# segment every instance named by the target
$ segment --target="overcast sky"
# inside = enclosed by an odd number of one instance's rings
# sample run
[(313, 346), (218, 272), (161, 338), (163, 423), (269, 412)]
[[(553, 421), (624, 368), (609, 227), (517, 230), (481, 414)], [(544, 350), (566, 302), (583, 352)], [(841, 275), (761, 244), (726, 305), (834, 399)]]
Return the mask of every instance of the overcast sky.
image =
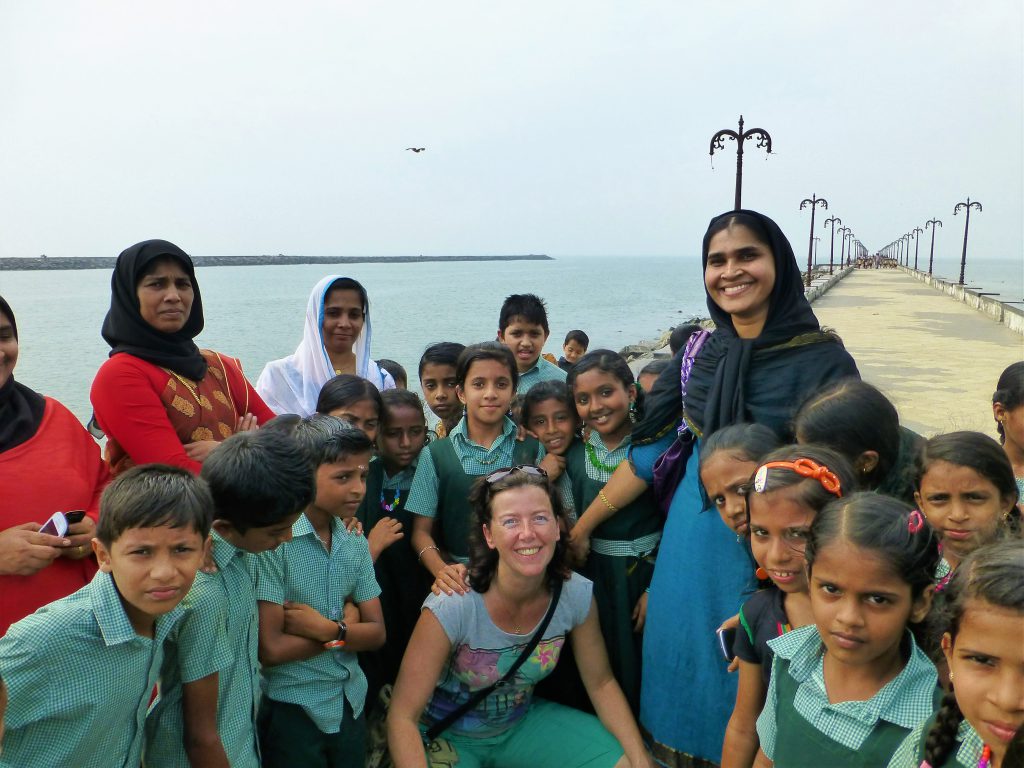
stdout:
[(275, 254), (348, 255), (508, 253), (694, 255), (709, 218), (733, 206), (735, 143), (709, 158), (709, 137), (720, 128), (735, 128), (738, 116), (771, 132), (772, 155), (746, 142), (743, 203), (777, 219), (801, 255), (806, 253), (809, 218), (799, 201), (816, 193), (840, 217), (869, 248), (877, 249), (933, 216), (942, 220), (936, 251), (959, 252), (964, 226), (952, 207), (969, 196), (985, 207), (971, 218), (970, 254), (1021, 260), (1024, 164), (1021, 1), (693, 3), (680, 0), (623, 2), (572, 0), (303, 1), (3, 0), (0, 4), (0, 256), (111, 256), (140, 239), (166, 237), (194, 254)]

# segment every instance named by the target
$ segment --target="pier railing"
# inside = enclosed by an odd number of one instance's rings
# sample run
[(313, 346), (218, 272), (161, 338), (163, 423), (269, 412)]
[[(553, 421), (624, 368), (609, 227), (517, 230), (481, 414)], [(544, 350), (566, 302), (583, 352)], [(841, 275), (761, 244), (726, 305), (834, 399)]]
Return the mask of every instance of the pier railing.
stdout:
[(1006, 326), (1017, 333), (1024, 335), (1024, 305), (1020, 307), (1000, 300), (990, 295), (952, 281), (943, 279), (905, 266), (899, 266), (900, 270), (928, 285), (973, 308)]

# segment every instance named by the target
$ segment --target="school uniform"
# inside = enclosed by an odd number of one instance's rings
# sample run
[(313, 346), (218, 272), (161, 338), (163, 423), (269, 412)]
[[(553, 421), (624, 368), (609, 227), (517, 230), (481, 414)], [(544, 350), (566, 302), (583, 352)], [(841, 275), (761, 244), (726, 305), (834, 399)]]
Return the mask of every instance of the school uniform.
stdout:
[[(592, 532), (590, 553), (582, 573), (594, 582), (594, 594), (612, 669), (634, 712), (639, 708), (642, 647), (642, 634), (633, 631), (632, 612), (651, 580), (664, 521), (649, 490), (635, 501), (623, 507)], [(591, 431), (586, 441), (574, 441), (566, 455), (566, 469), (576, 509), (585, 511), (598, 495), (618, 465), (627, 458), (631, 443), (628, 435), (614, 450), (608, 451), (597, 431)]]
[(468, 536), (474, 514), (468, 500), (469, 492), (477, 479), (495, 470), (521, 464), (535, 464), (543, 454), (543, 449), (537, 440), (529, 437), (522, 441), (516, 440), (517, 428), (514, 422), (506, 416), (502, 426), (502, 432), (488, 449), (469, 439), (465, 418), (458, 424), (445, 439), (429, 443), (420, 455), (405, 508), (412, 514), (438, 519), (437, 544), (459, 562), (467, 564), (469, 553)]
[(785, 593), (774, 586), (757, 592), (744, 603), (739, 612), (740, 627), (732, 648), (733, 655), (746, 662), (760, 666), (762, 679), (767, 690), (770, 680), (773, 654), (769, 644), (771, 640), (792, 630), (785, 609)]
[[(956, 745), (944, 762), (930, 768), (978, 768), (984, 747), (984, 741), (967, 720), (963, 720), (959, 725), (956, 737)], [(923, 764), (925, 744), (928, 734), (936, 720), (936, 715), (932, 715), (929, 719), (918, 725), (898, 747), (888, 764), (888, 768), (918, 768)]]
[(525, 395), (535, 384), (545, 381), (567, 381), (567, 371), (540, 356), (535, 365), (526, 371), (519, 373), (517, 388), (517, 395)]
[(164, 660), (164, 642), (184, 613), (180, 605), (156, 620), (153, 638), (138, 635), (129, 620), (111, 576), (99, 571), (89, 584), (67, 597), (49, 604), (12, 626), (0, 641), (0, 667), (8, 689), (9, 703), (4, 720), (6, 728), (0, 758), (2, 768), (25, 768), (29, 766), (74, 766), (78, 768), (138, 768), (142, 757), (145, 715)]
[(909, 659), (899, 674), (868, 700), (830, 703), (824, 682), (822, 641), (816, 626), (808, 624), (768, 642), (775, 655), (765, 707), (757, 721), (757, 730), (762, 751), (780, 768), (827, 765), (833, 768), (886, 765), (905, 737), (934, 711), (941, 699), (935, 667), (915, 644), (908, 631), (903, 642), (909, 650)]
[[(311, 658), (264, 668), (264, 695), (258, 719), (258, 731), (264, 768), (303, 766), (361, 766), (365, 753), (365, 721), (363, 714), (368, 682), (359, 665), (356, 654), (342, 649), (322, 651)], [(331, 520), (331, 547), (328, 552), (305, 514), (292, 527), (293, 540), (272, 551), (248, 558), (257, 600), (280, 604), (289, 601), (306, 604), (331, 620), (341, 620), (346, 597), (360, 603), (380, 596), (365, 536), (347, 532), (340, 518)]]
[(153, 707), (146, 721), (145, 765), (157, 768), (191, 768), (183, 740), (182, 686), (210, 675), (211, 658), (219, 671), (218, 685), (217, 727), (225, 753), (233, 768), (259, 768), (260, 762), (256, 730), (256, 718), (260, 697), (260, 666), (258, 656), (258, 612), (255, 592), (247, 564), (247, 553), (235, 547), (214, 531), (211, 535), (213, 560), (217, 567), (216, 574), (197, 573), (196, 580), (183, 604), (186, 614), (169, 640), (162, 675), (160, 698)]

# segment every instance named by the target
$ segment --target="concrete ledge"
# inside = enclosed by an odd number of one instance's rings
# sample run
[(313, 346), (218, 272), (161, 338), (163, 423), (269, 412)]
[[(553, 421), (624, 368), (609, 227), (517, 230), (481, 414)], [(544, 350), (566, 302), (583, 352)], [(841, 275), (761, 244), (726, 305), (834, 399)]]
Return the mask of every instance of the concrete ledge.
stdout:
[(823, 295), (854, 270), (854, 266), (839, 268), (831, 275), (819, 273), (812, 281), (811, 286), (805, 289), (805, 296), (810, 304)]
[(1024, 309), (1004, 303), (993, 297), (980, 295), (975, 291), (965, 287), (901, 265), (899, 270), (963, 303), (984, 314), (997, 322), (1004, 324), (1010, 329), (1019, 334), (1024, 335)]

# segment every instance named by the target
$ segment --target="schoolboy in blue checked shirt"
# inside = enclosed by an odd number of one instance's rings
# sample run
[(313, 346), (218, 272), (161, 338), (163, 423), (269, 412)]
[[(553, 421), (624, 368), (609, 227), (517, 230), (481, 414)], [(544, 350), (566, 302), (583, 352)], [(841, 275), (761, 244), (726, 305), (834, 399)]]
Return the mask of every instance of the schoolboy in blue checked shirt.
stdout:
[(533, 294), (514, 294), (507, 297), (502, 306), (499, 317), (498, 341), (507, 346), (513, 353), (518, 371), (517, 395), (525, 395), (532, 386), (542, 381), (555, 380), (565, 382), (567, 375), (566, 371), (540, 357), (549, 334), (549, 328), (544, 301)]
[(92, 544), (101, 569), (89, 584), (68, 597), (49, 604), (12, 626), (0, 642), (0, 669), (7, 683), (10, 698), (0, 767), (74, 766), (78, 768), (138, 768), (142, 755), (145, 714), (163, 662), (165, 640), (182, 616), (181, 603), (203, 562), (214, 505), (205, 482), (183, 469), (158, 464), (132, 468), (114, 480), (101, 497), (99, 521)]
[[(157, 768), (260, 768), (256, 729), (256, 714), (260, 697), (258, 646), (258, 619), (256, 595), (247, 564), (247, 554), (268, 551), (291, 539), (291, 528), (316, 494), (311, 464), (289, 436), (268, 426), (258, 431), (238, 433), (224, 441), (203, 464), (201, 476), (210, 486), (215, 508), (211, 537), (214, 568), (200, 574), (183, 604), (188, 611), (170, 640), (163, 668), (160, 698), (147, 717), (145, 765)], [(211, 645), (228, 659), (217, 674), (202, 676), (203, 668), (196, 662), (208, 655)]]
[[(259, 606), (259, 646), (265, 681), (265, 694), (259, 713), (258, 731), (264, 768), (362, 768), (366, 750), (365, 702), (368, 683), (357, 661), (357, 652), (380, 649), (386, 639), (377, 584), (366, 540), (360, 533), (346, 531), (345, 522), (353, 519), (365, 494), (365, 482), (373, 445), (363, 432), (334, 417), (314, 413), (295, 426), (294, 438), (309, 454), (316, 471), (316, 497), (292, 528), (292, 541), (274, 551), (250, 558)], [(347, 597), (357, 605), (358, 611), (345, 613)]]

